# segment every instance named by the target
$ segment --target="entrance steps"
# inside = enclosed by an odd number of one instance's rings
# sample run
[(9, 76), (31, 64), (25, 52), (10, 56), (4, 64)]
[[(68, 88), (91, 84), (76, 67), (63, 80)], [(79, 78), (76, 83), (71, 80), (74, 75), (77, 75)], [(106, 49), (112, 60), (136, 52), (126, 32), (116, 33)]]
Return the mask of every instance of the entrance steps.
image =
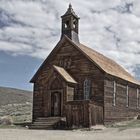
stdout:
[(29, 129), (56, 129), (60, 124), (63, 119), (62, 117), (40, 117), (36, 119), (29, 127)]

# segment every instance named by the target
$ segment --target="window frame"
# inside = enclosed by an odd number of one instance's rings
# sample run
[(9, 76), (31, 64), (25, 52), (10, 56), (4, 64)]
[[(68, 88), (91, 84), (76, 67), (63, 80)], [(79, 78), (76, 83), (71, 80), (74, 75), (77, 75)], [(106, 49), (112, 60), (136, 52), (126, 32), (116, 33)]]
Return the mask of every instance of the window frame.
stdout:
[(116, 85), (117, 85), (115, 80), (114, 82), (113, 80), (113, 106), (116, 106)]
[(67, 102), (72, 101), (74, 101), (75, 88), (71, 86), (68, 85), (67, 88), (67, 94), (66, 98)]
[(129, 86), (127, 84), (126, 89), (126, 107), (129, 107)]
[(91, 85), (91, 80), (87, 78), (84, 80), (84, 100), (89, 100), (90, 99)]

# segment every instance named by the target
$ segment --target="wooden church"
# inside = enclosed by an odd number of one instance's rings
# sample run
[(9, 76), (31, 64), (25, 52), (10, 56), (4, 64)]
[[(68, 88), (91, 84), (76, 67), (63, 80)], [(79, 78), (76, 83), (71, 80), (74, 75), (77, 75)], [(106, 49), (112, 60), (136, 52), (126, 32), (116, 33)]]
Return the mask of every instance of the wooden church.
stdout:
[(71, 3), (68, 9), (65, 14), (61, 16), (62, 20), (62, 25), (61, 38), (55, 47), (43, 63), (38, 70), (31, 80), (34, 85), (33, 94), (33, 118), (31, 128), (39, 128), (45, 129), (55, 127), (58, 125), (65, 125), (65, 127), (90, 127), (97, 124), (105, 124), (131, 119), (140, 114), (140, 93), (139, 91), (140, 87), (140, 83), (117, 63), (96, 51), (80, 43), (79, 38), (79, 17), (75, 13), (72, 8)]

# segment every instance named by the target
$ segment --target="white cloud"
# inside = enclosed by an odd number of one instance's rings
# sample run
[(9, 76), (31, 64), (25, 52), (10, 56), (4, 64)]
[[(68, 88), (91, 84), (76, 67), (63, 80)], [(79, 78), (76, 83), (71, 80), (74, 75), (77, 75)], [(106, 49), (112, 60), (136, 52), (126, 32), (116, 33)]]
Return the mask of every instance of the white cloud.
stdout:
[(15, 55), (18, 51), (19, 54), (25, 53), (23, 54), (30, 52), (32, 52), (32, 46), (27, 45), (22, 43), (13, 43), (2, 41), (0, 41), (0, 50), (5, 51), (14, 52), (12, 53), (16, 52)]
[(136, 69), (136, 66), (140, 65), (140, 28), (140, 1), (138, 0), (99, 0), (82, 0), (84, 1), (79, 0), (75, 1), (76, 0), (61, 0), (61, 2), (57, 0), (6, 0), (1, 0), (0, 3), (0, 51), (7, 51), (15, 55), (28, 55), (39, 58), (45, 58), (60, 39), (61, 24), (61, 20), (60, 16), (64, 14), (67, 9), (69, 1), (71, 2), (75, 11), (80, 17), (80, 40), (86, 44), (90, 47), (99, 51), (111, 58), (115, 60), (126, 68), (132, 72)]

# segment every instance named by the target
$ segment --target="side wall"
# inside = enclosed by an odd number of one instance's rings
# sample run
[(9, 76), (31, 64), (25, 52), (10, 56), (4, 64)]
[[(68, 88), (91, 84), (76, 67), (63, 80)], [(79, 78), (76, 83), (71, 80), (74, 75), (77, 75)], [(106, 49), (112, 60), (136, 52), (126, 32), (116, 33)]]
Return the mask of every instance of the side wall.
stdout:
[(34, 87), (33, 98), (33, 111), (32, 115), (34, 116), (32, 116), (33, 122), (37, 117), (41, 117), (43, 114), (43, 87), (40, 85), (36, 83), (34, 83)]
[[(114, 107), (113, 102), (114, 85), (113, 82), (115, 80), (111, 79), (106, 79), (104, 82), (104, 123), (106, 123), (104, 124), (111, 123), (119, 121), (131, 119), (138, 115), (140, 112), (140, 108), (137, 108), (137, 87), (135, 85), (128, 83), (127, 83), (124, 81), (116, 80), (115, 78), (116, 84), (116, 104)], [(126, 100), (127, 94), (127, 90), (126, 86), (128, 85), (129, 102), (129, 106), (127, 108), (127, 98)], [(140, 97), (140, 94), (139, 95)]]

